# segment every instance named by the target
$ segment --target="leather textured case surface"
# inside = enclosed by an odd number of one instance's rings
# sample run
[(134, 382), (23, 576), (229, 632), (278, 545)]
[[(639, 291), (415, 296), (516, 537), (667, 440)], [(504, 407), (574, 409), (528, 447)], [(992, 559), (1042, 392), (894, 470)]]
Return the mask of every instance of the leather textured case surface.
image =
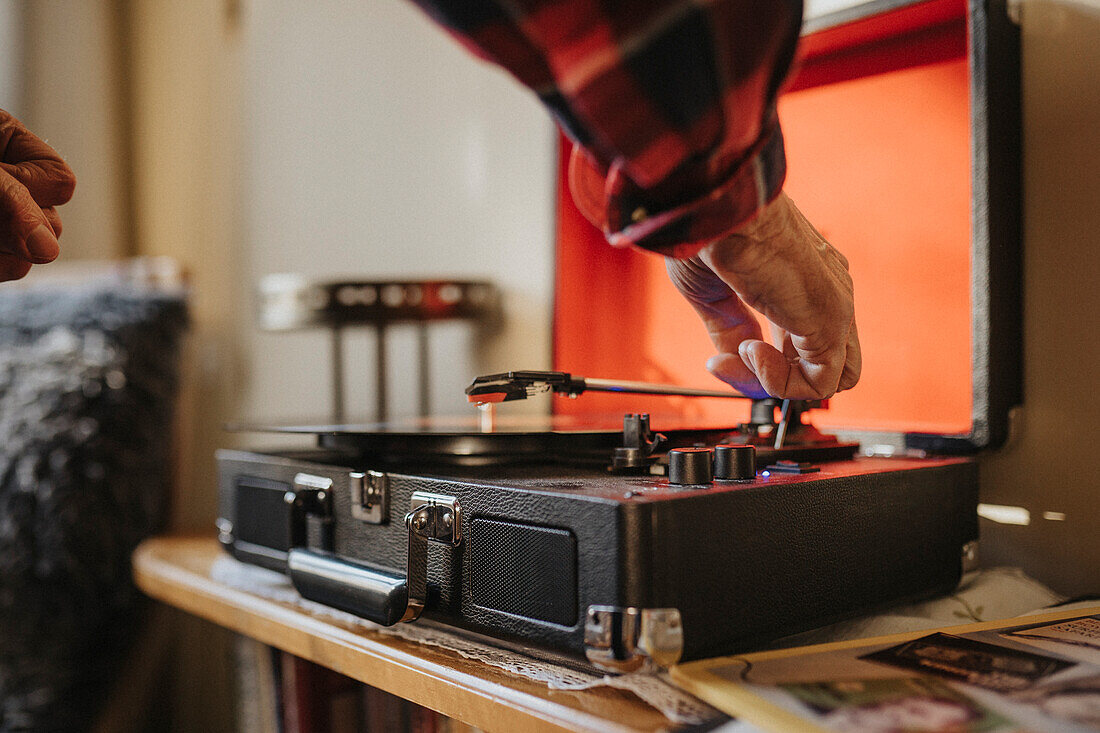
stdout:
[[(432, 588), (426, 616), (480, 633), (579, 654), (584, 652), (584, 620), (589, 605), (679, 609), (684, 623), (684, 660), (748, 649), (769, 640), (888, 604), (944, 592), (958, 584), (963, 545), (976, 538), (977, 469), (966, 459), (867, 459), (826, 465), (822, 473), (772, 479), (776, 483), (689, 489), (674, 487), (657, 477), (617, 477), (598, 471), (551, 466), (467, 470), (467, 477), (388, 475), (390, 514), (386, 524), (370, 525), (352, 517), (348, 474), (365, 467), (340, 465), (339, 459), (316, 454), (313, 461), (225, 450), (219, 455), (223, 516), (236, 526), (241, 511), (238, 486), (255, 484), (255, 478), (290, 484), (300, 471), (334, 480), (333, 546), (316, 548), (400, 576), (406, 572), (407, 535), (403, 519), (415, 490), (455, 497), (462, 504), (462, 543), (458, 547), (429, 543), (428, 578)], [(229, 547), (241, 559), (256, 562), (247, 545)]]

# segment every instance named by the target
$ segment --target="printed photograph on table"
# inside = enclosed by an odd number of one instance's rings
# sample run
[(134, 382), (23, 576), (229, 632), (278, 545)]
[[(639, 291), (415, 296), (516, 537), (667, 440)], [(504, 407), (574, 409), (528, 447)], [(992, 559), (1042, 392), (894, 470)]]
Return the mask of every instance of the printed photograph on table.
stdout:
[(941, 633), (937, 633), (893, 647), (861, 656), (862, 659), (964, 682), (999, 692), (1027, 689), (1042, 679), (1072, 666), (1072, 662)]
[(671, 678), (680, 686), (727, 713), (766, 730), (831, 731), (990, 731), (1082, 733), (1100, 730), (1100, 667), (1084, 656), (1095, 653), (1095, 634), (1100, 608), (1094, 607), (1054, 611), (1038, 616), (975, 623), (932, 630), (716, 658), (672, 667)]
[(1025, 626), (1002, 632), (1004, 638), (1095, 665), (1100, 665), (1100, 614), (1052, 624)]
[(1017, 730), (1017, 724), (937, 680), (928, 678), (902, 678), (825, 682), (779, 685), (787, 692), (812, 709), (819, 717), (817, 722), (830, 729), (865, 733), (895, 731), (951, 731), (959, 733)]
[(1055, 682), (1010, 694), (1013, 701), (1033, 706), (1046, 716), (1094, 728), (1100, 730), (1100, 674), (1091, 675)]

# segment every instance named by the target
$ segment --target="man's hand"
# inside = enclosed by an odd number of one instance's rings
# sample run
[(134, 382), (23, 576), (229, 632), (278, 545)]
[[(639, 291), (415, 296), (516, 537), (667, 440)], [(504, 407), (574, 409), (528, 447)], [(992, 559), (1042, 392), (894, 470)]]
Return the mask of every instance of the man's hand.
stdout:
[(19, 279), (26, 275), (32, 265), (53, 261), (60, 252), (58, 241), (62, 226), (55, 208), (71, 199), (76, 180), (70, 168), (52, 148), (31, 133), (14, 117), (0, 109), (0, 281)]
[[(803, 399), (825, 398), (856, 385), (861, 371), (861, 355), (854, 317), (853, 287), (846, 258), (822, 237), (783, 193), (754, 221), (729, 237), (711, 243), (689, 260), (666, 259), (669, 276), (702, 318), (719, 353), (707, 361), (710, 373), (748, 395)], [(762, 340), (761, 328), (749, 307), (764, 315), (773, 326), (773, 338), (782, 351)]]

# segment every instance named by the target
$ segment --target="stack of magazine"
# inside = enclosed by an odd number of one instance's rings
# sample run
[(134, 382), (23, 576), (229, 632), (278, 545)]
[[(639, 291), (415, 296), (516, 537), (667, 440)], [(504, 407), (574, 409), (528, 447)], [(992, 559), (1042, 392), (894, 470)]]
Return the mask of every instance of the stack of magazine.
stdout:
[(898, 732), (921, 731), (981, 732), (1036, 731), (1100, 731), (1100, 606), (953, 628), (707, 660), (678, 666), (671, 671), (676, 683), (730, 714), (765, 730)]

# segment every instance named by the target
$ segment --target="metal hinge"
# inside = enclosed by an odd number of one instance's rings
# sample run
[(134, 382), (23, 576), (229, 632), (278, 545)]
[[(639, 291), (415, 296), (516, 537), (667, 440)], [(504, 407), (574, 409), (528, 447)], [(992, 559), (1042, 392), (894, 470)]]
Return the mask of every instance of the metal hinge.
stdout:
[(674, 608), (640, 609), (642, 608), (590, 605), (587, 612), (584, 639), (588, 662), (604, 670), (621, 673), (635, 671), (644, 667), (667, 668), (680, 660), (683, 648), (683, 630), (680, 612)]

